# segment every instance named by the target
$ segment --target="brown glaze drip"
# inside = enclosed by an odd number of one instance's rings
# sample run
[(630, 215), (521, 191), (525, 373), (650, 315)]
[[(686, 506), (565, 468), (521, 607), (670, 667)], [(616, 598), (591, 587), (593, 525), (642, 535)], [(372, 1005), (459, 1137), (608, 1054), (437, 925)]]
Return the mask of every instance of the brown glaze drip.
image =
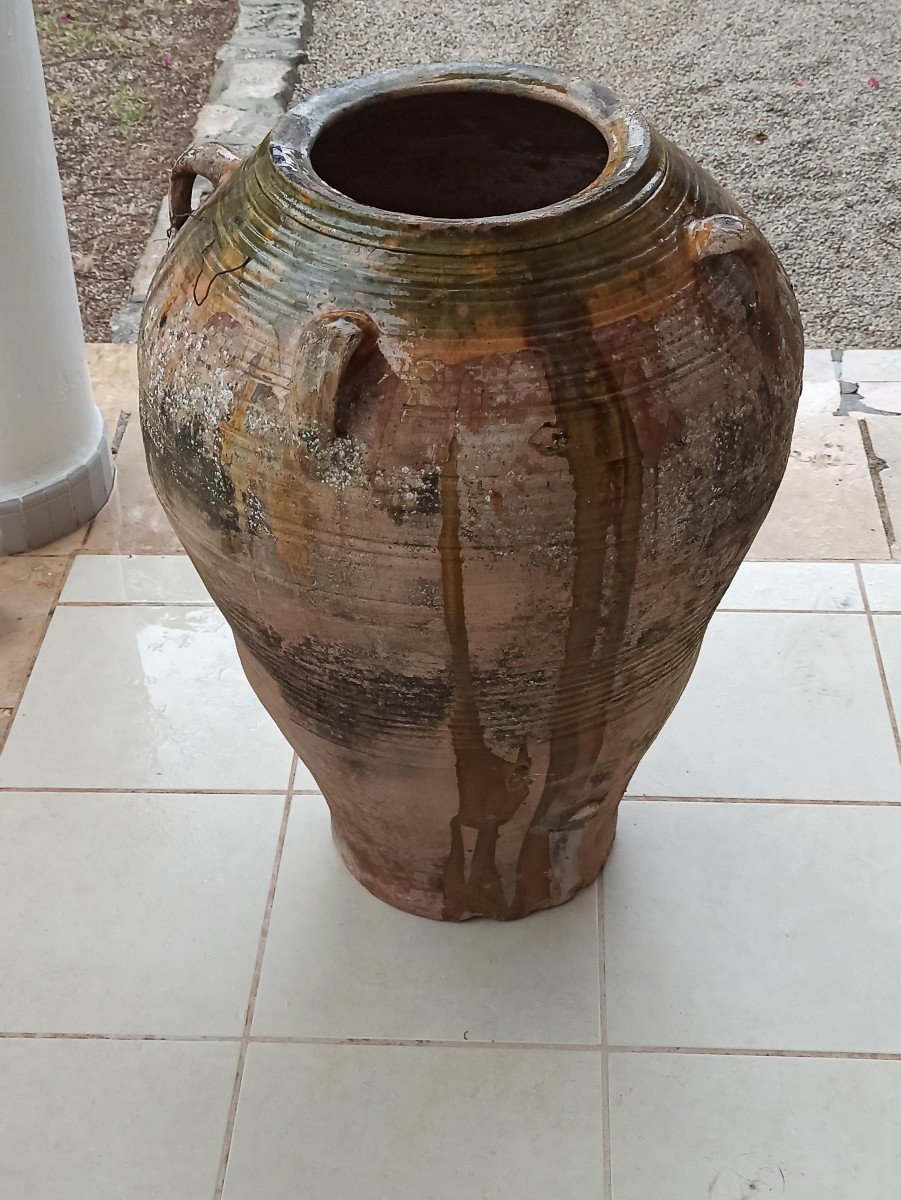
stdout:
[[(571, 605), (563, 655), (550, 718), (549, 761), (543, 789), (524, 839), (518, 863), (516, 896), (511, 917), (557, 902), (552, 855), (552, 837), (569, 827), (578, 838), (580, 808), (595, 798), (585, 795), (590, 771), (603, 748), (611, 701), (610, 696), (624, 639), (636, 569), (643, 486), (643, 462), (627, 404), (616, 398), (617, 387), (606, 366), (601, 363), (585, 313), (572, 301), (575, 335), (534, 338), (535, 348), (542, 361), (573, 486), (573, 538), (575, 553)], [(606, 675), (608, 694), (600, 710), (590, 703), (591, 684), (600, 669)], [(584, 374), (574, 374), (572, 363), (582, 366)]]
[[(496, 859), (500, 826), (511, 820), (528, 796), (531, 780), (527, 746), (521, 746), (515, 763), (509, 761), (489, 750), (481, 722), (471, 666), (464, 597), (463, 568), (460, 533), (460, 510), (457, 437), (454, 433), (441, 477), (441, 501), (442, 523), (439, 537), (444, 615), (450, 644), (453, 687), (450, 727), (455, 762), (459, 809), (450, 822), (450, 848), (443, 879), (444, 917), (459, 919), (476, 914), (502, 918), (509, 914)], [(463, 827), (477, 831), (467, 878)]]

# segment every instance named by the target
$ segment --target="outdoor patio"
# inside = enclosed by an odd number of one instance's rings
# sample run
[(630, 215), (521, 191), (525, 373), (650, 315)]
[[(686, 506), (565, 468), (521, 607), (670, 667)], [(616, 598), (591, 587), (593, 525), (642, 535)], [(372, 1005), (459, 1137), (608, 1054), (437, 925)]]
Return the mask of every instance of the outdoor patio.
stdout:
[(158, 508), (144, 468), (132, 346), (90, 345), (94, 395), (112, 432), (127, 412), (113, 498), (88, 529), (32, 554), (0, 559), (0, 618), (15, 632), (0, 645), (4, 743), (0, 770), (0, 1195), (15, 1200), (102, 1198), (388, 1200), (742, 1200), (887, 1200), (897, 1194), (901, 1111), (901, 646), (901, 562), (891, 561), (901, 499), (896, 473), (881, 469), (901, 426), (901, 352), (809, 352), (792, 462), (774, 509), (708, 633), (699, 666), (676, 712), (640, 767), (621, 811), (617, 843), (600, 885), (565, 907), (512, 924), (436, 925), (377, 902), (344, 871), (331, 844), (325, 804), (243, 679), (230, 635)]

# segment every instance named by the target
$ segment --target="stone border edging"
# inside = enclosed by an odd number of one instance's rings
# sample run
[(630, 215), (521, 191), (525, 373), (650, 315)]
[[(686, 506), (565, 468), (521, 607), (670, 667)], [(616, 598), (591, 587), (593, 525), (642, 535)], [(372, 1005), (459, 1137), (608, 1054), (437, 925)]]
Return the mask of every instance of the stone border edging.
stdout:
[[(192, 138), (193, 144), (216, 140), (246, 152), (258, 145), (287, 107), (294, 92), (300, 66), (307, 61), (305, 49), (310, 33), (312, 0), (239, 0), (238, 16), (230, 38), (216, 53), (217, 68), (211, 82), (208, 97), (197, 117)], [(112, 342), (136, 342), (141, 311), (152, 278), (168, 244), (168, 204), (164, 196), (153, 231), (133, 275), (129, 296), (109, 321)]]

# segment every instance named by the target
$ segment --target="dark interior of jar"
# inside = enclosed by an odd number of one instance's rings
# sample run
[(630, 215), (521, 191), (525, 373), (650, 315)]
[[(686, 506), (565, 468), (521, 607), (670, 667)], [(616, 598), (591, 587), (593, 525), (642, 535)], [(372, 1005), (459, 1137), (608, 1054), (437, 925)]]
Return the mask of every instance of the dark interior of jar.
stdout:
[(320, 177), (338, 191), (360, 203), (398, 213), (448, 219), (469, 219), (524, 212), (554, 204), (582, 190), (600, 174), (608, 158), (607, 143), (598, 129), (584, 118), (555, 104), (516, 95), (485, 91), (449, 91), (416, 94), (378, 101), (351, 110), (326, 127), (313, 144), (310, 161)]

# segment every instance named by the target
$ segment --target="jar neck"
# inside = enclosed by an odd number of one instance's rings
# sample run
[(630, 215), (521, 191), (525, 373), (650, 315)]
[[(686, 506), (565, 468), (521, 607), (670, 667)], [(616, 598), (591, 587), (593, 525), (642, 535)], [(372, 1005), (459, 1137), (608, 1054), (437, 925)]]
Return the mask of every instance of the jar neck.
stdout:
[[(325, 90), (283, 116), (253, 161), (260, 187), (278, 207), (288, 211), (295, 219), (336, 239), (404, 253), (464, 257), (522, 252), (570, 241), (620, 221), (643, 204), (661, 176), (664, 156), (661, 143), (641, 116), (621, 107), (614, 93), (598, 85), (568, 79), (548, 70), (493, 64), (449, 64), (384, 71)], [(517, 96), (567, 109), (594, 127), (606, 142), (607, 160), (597, 177), (575, 194), (545, 206), (520, 212), (455, 219), (394, 212), (356, 201), (333, 187), (315, 171), (310, 155), (318, 137), (338, 119), (384, 101), (447, 92), (460, 92)]]

